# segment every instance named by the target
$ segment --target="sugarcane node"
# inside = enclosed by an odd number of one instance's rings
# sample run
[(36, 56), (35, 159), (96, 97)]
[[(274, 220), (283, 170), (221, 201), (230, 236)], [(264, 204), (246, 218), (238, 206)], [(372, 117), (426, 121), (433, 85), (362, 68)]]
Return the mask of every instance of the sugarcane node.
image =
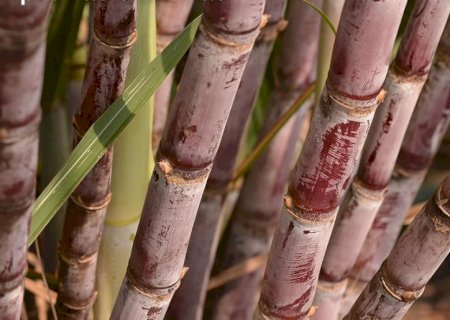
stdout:
[(284, 205), (287, 213), (294, 218), (294, 220), (301, 224), (319, 224), (328, 222), (335, 219), (335, 216), (339, 207), (333, 208), (330, 210), (323, 211), (319, 211), (314, 209), (310, 209), (303, 206), (299, 203), (295, 203), (291, 195), (287, 194), (283, 197), (284, 201)]
[(170, 175), (172, 172), (172, 167), (170, 163), (166, 160), (162, 160), (158, 162), (158, 166), (162, 172), (166, 175)]
[[(427, 80), (428, 76), (428, 71), (427, 73), (415, 74), (408, 74), (408, 71), (403, 69), (394, 62), (391, 68), (388, 73), (388, 77), (390, 77), (392, 82), (395, 83), (413, 84), (417, 83), (422, 84)], [(431, 67), (431, 62), (430, 65)]]
[(419, 298), (424, 293), (425, 287), (415, 291), (405, 290), (390, 283), (389, 278), (387, 275), (386, 266), (384, 262), (379, 273), (379, 278), (383, 288), (389, 295), (399, 301), (408, 303), (413, 302)]
[(287, 20), (283, 19), (275, 22), (269, 22), (261, 29), (259, 34), (256, 40), (256, 42), (271, 42), (275, 40), (280, 32), (284, 31), (288, 24)]
[[(44, 24), (39, 24), (37, 28), (32, 29), (28, 28), (25, 28), (19, 31), (14, 30), (10, 30), (0, 27), (0, 51), (5, 51), (11, 54), (15, 54), (22, 58), (25, 55), (29, 55), (37, 50), (42, 44), (45, 40), (46, 36), (45, 30), (47, 26)], [(17, 41), (18, 38), (22, 41)]]
[(159, 301), (171, 301), (172, 297), (180, 285), (183, 274), (183, 270), (181, 271), (179, 279), (173, 284), (167, 287), (162, 288), (152, 287), (148, 285), (144, 285), (140, 284), (139, 280), (134, 276), (130, 268), (128, 266), (126, 276), (126, 281), (128, 281), (131, 287), (137, 292), (150, 298), (155, 299)]
[(212, 164), (208, 164), (206, 167), (196, 170), (190, 171), (176, 168), (167, 158), (160, 157), (155, 168), (156, 171), (160, 171), (164, 176), (167, 182), (173, 185), (179, 186), (197, 184), (202, 184), (207, 178), (212, 167)]
[(33, 195), (29, 195), (20, 199), (13, 200), (9, 199), (7, 203), (0, 203), (0, 214), (11, 214), (19, 212), (22, 212), (26, 210), (32, 206), (35, 200)]
[(69, 266), (74, 266), (79, 268), (83, 267), (79, 265), (86, 265), (90, 264), (94, 262), (95, 264), (98, 255), (98, 251), (90, 255), (85, 255), (80, 257), (70, 256), (65, 253), (61, 248), (61, 244), (58, 248), (58, 255), (61, 259), (64, 262)]
[(165, 48), (166, 48), (169, 43), (170, 43), (174, 36), (172, 35), (166, 34), (168, 35), (163, 34), (159, 35), (158, 33), (158, 36), (156, 40), (156, 43), (157, 51), (160, 52)]
[(319, 105), (323, 108), (329, 106), (334, 108), (338, 108), (342, 110), (347, 114), (354, 117), (362, 118), (374, 113), (379, 104), (383, 101), (385, 94), (384, 90), (381, 90), (377, 96), (371, 99), (363, 100), (359, 100), (348, 97), (337, 93), (333, 93), (327, 85), (323, 90), (322, 99), (330, 99), (332, 103), (322, 103)]
[(380, 190), (374, 189), (371, 188), (360, 179), (356, 177), (353, 182), (351, 186), (353, 192), (356, 197), (364, 198), (370, 200), (378, 201), (382, 201), (384, 198), (387, 192), (387, 187), (384, 188)]
[(36, 108), (36, 112), (30, 116), (26, 118), (27, 123), (26, 126), (22, 126), (14, 128), (9, 127), (0, 127), (0, 145), (4, 145), (13, 144), (17, 142), (23, 142), (27, 140), (33, 140), (38, 138), (40, 125), (42, 114), (41, 108)]
[(109, 191), (105, 198), (99, 201), (92, 203), (87, 203), (83, 202), (82, 198), (79, 196), (73, 193), (69, 197), (72, 202), (79, 207), (89, 212), (95, 213), (103, 209), (107, 208), (110, 202), (112, 197), (112, 193), (110, 192)]
[(13, 290), (22, 286), (24, 277), (25, 277), (28, 271), (28, 266), (25, 266), (23, 272), (18, 274), (18, 275), (11, 279), (2, 279), (0, 282), (0, 296), (1, 296)]
[(424, 175), (427, 171), (428, 173), (428, 169), (426, 168), (422, 170), (413, 170), (406, 168), (404, 168), (397, 160), (397, 162), (394, 169), (393, 176), (408, 178), (420, 177)]
[(236, 213), (234, 218), (236, 222), (240, 226), (259, 234), (264, 233), (271, 233), (267, 229), (271, 227), (275, 228), (277, 224), (277, 220), (273, 219), (269, 219), (269, 217), (264, 217), (260, 215), (255, 211), (246, 211), (244, 215), (242, 209), (236, 208), (235, 211)]
[(317, 288), (320, 288), (321, 291), (324, 291), (332, 293), (334, 292), (339, 293), (339, 296), (344, 293), (347, 287), (348, 283), (348, 278), (344, 279), (337, 282), (333, 282), (321, 280), (318, 281)]
[[(57, 305), (59, 308), (59, 310), (69, 315), (72, 313), (69, 311), (80, 311), (89, 310), (94, 304), (96, 300), (98, 293), (97, 291), (94, 291), (92, 295), (82, 303), (76, 304), (61, 300), (61, 299), (58, 300)], [(62, 311), (60, 308), (61, 306), (68, 310), (68, 312), (63, 309)]]
[(120, 50), (124, 50), (129, 48), (134, 45), (134, 44), (137, 40), (137, 33), (135, 29), (129, 36), (127, 36), (123, 44), (117, 44), (109, 43), (106, 39), (102, 39), (102, 38), (99, 34), (96, 27), (94, 26), (92, 34), (93, 34), (93, 38), (97, 43), (110, 49)]
[(255, 37), (253, 35), (254, 31), (259, 33), (259, 27), (248, 34), (236, 35), (228, 35), (230, 38), (226, 37), (224, 33), (219, 33), (215, 28), (211, 26), (204, 19), (202, 23), (199, 27), (199, 31), (205, 35), (213, 42), (218, 45), (233, 48), (238, 52), (246, 52), (251, 51), (253, 46)]

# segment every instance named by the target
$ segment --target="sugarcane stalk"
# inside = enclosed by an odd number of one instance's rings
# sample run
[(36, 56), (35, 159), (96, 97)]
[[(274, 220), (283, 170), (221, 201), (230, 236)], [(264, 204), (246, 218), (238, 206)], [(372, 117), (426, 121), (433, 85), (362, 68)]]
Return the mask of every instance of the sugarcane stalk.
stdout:
[(254, 319), (308, 319), (313, 313), (315, 308), (311, 308), (320, 269), (338, 208), (357, 162), (376, 108), (384, 96), (382, 89), (389, 65), (389, 59), (406, 1), (381, 2), (349, 0), (345, 2), (336, 37), (327, 83), (313, 117), (309, 131), (290, 181), (282, 212), (274, 236), (265, 273), (260, 301)]
[(40, 97), (43, 85), (47, 18), (50, 5), (50, 1), (33, 1), (24, 6), (14, 0), (7, 0), (0, 3), (0, 82), (0, 237), (0, 319), (19, 319), (22, 311), (22, 302), (24, 291), (23, 281), (27, 266), (26, 258), (29, 226), (35, 194), (38, 149), (39, 127), (41, 118)]
[[(157, 0), (156, 3), (157, 29), (157, 49), (159, 53), (182, 31), (185, 25), (192, 7), (194, 0)], [(174, 76), (174, 72), (171, 72), (166, 78), (159, 88), (155, 95), (155, 104), (153, 120), (153, 140), (152, 142), (153, 148), (157, 149), (163, 133), (167, 118), (170, 102), (171, 93)]]
[[(63, 232), (59, 250), (60, 262), (57, 310), (60, 319), (88, 319), (96, 297), (95, 278), (98, 252), (107, 206), (111, 198), (110, 187), (112, 160), (112, 147), (105, 154), (72, 194), (69, 198)], [(131, 47), (136, 38), (136, 2), (132, 0), (120, 1), (111, 0), (93, 2), (94, 21), (92, 38), (88, 61), (88, 65), (82, 91), (82, 102), (73, 120), (74, 130), (74, 144), (78, 143), (89, 128), (123, 91), (128, 63), (130, 58)]]
[[(114, 143), (114, 159), (112, 173), (111, 189), (113, 196), (106, 214), (102, 239), (100, 245), (96, 281), (97, 279), (98, 296), (94, 308), (95, 320), (109, 319), (123, 278), (125, 274), (133, 242), (146, 194), (146, 190), (154, 165), (151, 141), (152, 131), (152, 125), (153, 97), (138, 112), (136, 117)], [(127, 87), (141, 71), (143, 65), (149, 64), (156, 57), (156, 33), (155, 0), (137, 1), (137, 25), (138, 39), (133, 47), (125, 85)]]
[(224, 202), (229, 202), (230, 193), (236, 192), (231, 185), (242, 138), (257, 97), (277, 34), (284, 29), (286, 22), (283, 18), (286, 4), (286, 0), (268, 0), (265, 7), (265, 13), (268, 17), (267, 24), (262, 28), (251, 53), (243, 74), (217, 154), (199, 208), (189, 244), (185, 265), (190, 269), (183, 280), (183, 284), (175, 295), (168, 312), (168, 318), (181, 319), (202, 319), (203, 311), (209, 278), (215, 257), (224, 218), (229, 214), (224, 211), (231, 207)]
[(402, 318), (414, 302), (423, 292), (428, 281), (450, 252), (450, 174), (438, 188), (433, 198), (429, 200), (426, 206), (405, 231), (379, 270), (366, 287), (344, 320), (361, 319), (380, 319), (393, 320)]
[(353, 303), (366, 285), (375, 274), (392, 249), (398, 237), (405, 217), (417, 194), (448, 127), (450, 123), (450, 25), (448, 22), (437, 51), (436, 56), (427, 81), (423, 89), (412, 117), (403, 141), (394, 172), (388, 186), (388, 192), (378, 212), (366, 239), (363, 245), (351, 274), (351, 278), (341, 306), (343, 315), (347, 313)]
[[(229, 225), (229, 229), (223, 242), (224, 249), (223, 268), (229, 267), (257, 255), (267, 254), (275, 225), (281, 209), (281, 199), (285, 189), (285, 185), (291, 170), (300, 128), (308, 109), (304, 107), (283, 127), (261, 156), (257, 159), (246, 177)], [(261, 139), (275, 122), (290, 106), (312, 82), (314, 76), (321, 18), (311, 7), (300, 1), (294, 1), (289, 4), (287, 18), (289, 23), (283, 35), (280, 53), (276, 65), (275, 86), (268, 103), (268, 112), (261, 134)], [(226, 285), (221, 291), (214, 313), (214, 319), (251, 319), (256, 306), (263, 270), (259, 269)], [(312, 3), (320, 8), (322, 1), (317, 0)], [(261, 172), (266, 172), (262, 177)]]
[(362, 154), (360, 167), (347, 195), (341, 206), (325, 256), (322, 266), (316, 298), (314, 303), (318, 308), (318, 312), (315, 317), (319, 320), (330, 320), (338, 318), (340, 299), (344, 293), (347, 280), (360, 252), (367, 235), (384, 198), (407, 127), (432, 63), (433, 57), (450, 11), (450, 2), (439, 0), (430, 1), (426, 0), (418, 0), (415, 6), (396, 57), (392, 64), (387, 77), (385, 85), (388, 95), (377, 111)]
[(168, 121), (157, 155), (157, 164), (153, 173), (132, 251), (127, 272), (113, 311), (111, 319), (163, 319), (173, 295), (180, 283), (189, 239), (205, 185), (235, 96), (250, 52), (258, 34), (265, 3), (265, 0), (254, 0), (248, 1), (230, 0), (225, 2), (217, 1), (209, 1), (205, 3), (205, 11), (199, 32), (190, 51), (177, 94), (170, 110)]

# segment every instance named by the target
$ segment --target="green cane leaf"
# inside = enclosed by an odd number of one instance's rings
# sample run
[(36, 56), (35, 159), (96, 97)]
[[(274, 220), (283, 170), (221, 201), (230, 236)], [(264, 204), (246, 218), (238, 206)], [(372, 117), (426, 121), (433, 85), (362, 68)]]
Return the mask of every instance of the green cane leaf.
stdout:
[(136, 113), (150, 98), (187, 51), (193, 41), (202, 17), (198, 17), (189, 24), (184, 30), (170, 45), (136, 76), (135, 80), (127, 87), (123, 93), (91, 127), (80, 142), (74, 149), (66, 162), (54, 178), (37, 199), (34, 208), (29, 241), (29, 245), (33, 242), (78, 185), (103, 155), (136, 114)]

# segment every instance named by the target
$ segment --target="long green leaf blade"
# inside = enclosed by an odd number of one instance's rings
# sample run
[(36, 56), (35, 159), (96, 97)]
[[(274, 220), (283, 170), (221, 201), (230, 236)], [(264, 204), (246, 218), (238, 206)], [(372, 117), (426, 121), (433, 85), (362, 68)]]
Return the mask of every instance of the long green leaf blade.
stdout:
[(35, 204), (33, 215), (29, 240), (30, 244), (34, 241), (77, 186), (93, 167), (136, 114), (137, 110), (149, 99), (186, 52), (192, 43), (201, 20), (199, 16), (190, 23), (180, 35), (158, 56), (141, 72), (123, 93), (93, 125), (87, 132), (83, 138), (70, 155), (67, 161), (47, 187), (38, 198)]

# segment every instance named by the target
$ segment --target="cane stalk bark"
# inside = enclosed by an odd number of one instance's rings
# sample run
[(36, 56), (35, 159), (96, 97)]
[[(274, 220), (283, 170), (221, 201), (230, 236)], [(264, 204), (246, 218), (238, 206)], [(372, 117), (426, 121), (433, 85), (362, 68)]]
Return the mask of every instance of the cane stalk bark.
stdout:
[[(157, 47), (158, 53), (162, 51), (183, 29), (185, 25), (192, 7), (194, 0), (156, 0), (156, 7), (157, 31)], [(160, 141), (163, 133), (167, 118), (169, 108), (172, 85), (174, 76), (174, 72), (171, 72), (166, 78), (159, 88), (155, 95), (155, 104), (153, 120), (153, 135), (152, 146), (157, 150)]]
[(389, 64), (389, 59), (406, 1), (389, 2), (349, 0), (345, 3), (336, 38), (327, 83), (313, 117), (309, 131), (290, 181), (287, 194), (284, 199), (284, 207), (276, 229), (270, 252), (265, 274), (260, 301), (254, 319), (308, 319), (315, 309), (311, 308), (320, 269), (339, 205), (348, 186), (350, 177), (359, 158), (375, 110), (383, 96), (382, 86), (386, 76)]
[(442, 0), (420, 0), (416, 3), (396, 57), (391, 66), (385, 84), (385, 88), (388, 93), (387, 97), (378, 109), (369, 133), (362, 155), (359, 170), (340, 208), (322, 266), (315, 301), (318, 311), (315, 318), (319, 320), (328, 320), (337, 319), (341, 298), (344, 293), (348, 278), (377, 213), (383, 201), (408, 124), (431, 66), (433, 58), (450, 11), (450, 2)]
[[(60, 319), (88, 319), (96, 297), (95, 278), (98, 252), (107, 206), (111, 198), (110, 187), (112, 160), (112, 147), (105, 154), (72, 194), (69, 198), (63, 232), (59, 250), (60, 261), (59, 276), (60, 281), (57, 305), (58, 314)], [(87, 69), (82, 91), (82, 102), (73, 120), (74, 130), (74, 144), (78, 143), (89, 128), (95, 121), (122, 93), (132, 45), (136, 38), (136, 4), (134, 0), (119, 1), (110, 0), (106, 1), (97, 1), (93, 3), (94, 18), (93, 31)]]
[(387, 194), (378, 212), (360, 252), (351, 274), (349, 283), (341, 306), (342, 314), (346, 314), (365, 286), (375, 274), (392, 249), (398, 237), (405, 217), (415, 198), (450, 123), (450, 24), (448, 22), (438, 48), (430, 74), (421, 94), (404, 138), (394, 171), (389, 183)]
[[(151, 143), (152, 131), (152, 115), (154, 103), (153, 96), (142, 108), (135, 117), (114, 143), (114, 158), (111, 181), (111, 191), (113, 195), (106, 214), (102, 239), (100, 245), (96, 280), (97, 281), (98, 295), (94, 308), (94, 315), (96, 320), (107, 320), (110, 316), (126, 270), (139, 220), (146, 194), (146, 189), (154, 167), (153, 152)], [(156, 56), (156, 33), (155, 0), (137, 1), (137, 31), (139, 36), (133, 48), (127, 74), (125, 87), (129, 86), (142, 69), (142, 65), (148, 65)]]
[(213, 265), (222, 228), (223, 220), (231, 210), (233, 201), (229, 200), (235, 198), (238, 191), (233, 190), (232, 181), (241, 142), (250, 115), (254, 107), (275, 40), (279, 32), (284, 29), (286, 22), (283, 18), (286, 4), (286, 0), (267, 0), (264, 13), (268, 15), (267, 24), (262, 28), (253, 48), (243, 74), (225, 129), (199, 208), (189, 244), (185, 265), (190, 269), (183, 280), (183, 284), (175, 295), (168, 312), (168, 318), (179, 319), (201, 319), (202, 317), (211, 270)]
[[(305, 106), (283, 127), (261, 156), (256, 160), (246, 177), (229, 224), (229, 230), (222, 241), (224, 247), (223, 268), (227, 268), (255, 256), (268, 253), (270, 242), (282, 205), (282, 196), (285, 191), (285, 186), (293, 164), (300, 127), (309, 108)], [(314, 78), (321, 17), (316, 11), (306, 4), (300, 1), (294, 1), (289, 4), (287, 13), (288, 25), (283, 35), (281, 45), (280, 54), (276, 63), (275, 86), (268, 103), (268, 113), (263, 126), (261, 137), (271, 128), (280, 115), (284, 113), (311, 83)], [(251, 319), (257, 302), (263, 271), (260, 269), (229, 283), (221, 290), (214, 314), (215, 319)], [(322, 1), (317, 0), (312, 3), (320, 8)], [(311, 99), (309, 105), (313, 104)]]
[(420, 296), (431, 277), (450, 252), (450, 174), (439, 187), (434, 196), (427, 204), (421, 212), (407, 228), (379, 270), (366, 287), (344, 320), (371, 319), (381, 319), (392, 320), (401, 319), (412, 305)]
[(29, 226), (35, 194), (39, 134), (38, 130), (41, 118), (40, 97), (43, 85), (47, 18), (50, 1), (33, 1), (22, 7), (16, 0), (7, 0), (0, 3), (0, 82), (0, 237), (0, 314), (2, 319), (19, 319), (22, 311), (22, 301), (24, 292), (23, 281), (27, 266), (26, 256)]
[(265, 3), (265, 0), (254, 0), (248, 1), (230, 0), (225, 2), (217, 1), (209, 1), (205, 3), (205, 11), (201, 26), (190, 52), (181, 80), (179, 89), (169, 113), (168, 122), (157, 155), (157, 164), (153, 173), (132, 251), (127, 272), (113, 311), (112, 319), (163, 319), (173, 295), (180, 283), (189, 239), (205, 185), (235, 96), (250, 52), (258, 34)]

